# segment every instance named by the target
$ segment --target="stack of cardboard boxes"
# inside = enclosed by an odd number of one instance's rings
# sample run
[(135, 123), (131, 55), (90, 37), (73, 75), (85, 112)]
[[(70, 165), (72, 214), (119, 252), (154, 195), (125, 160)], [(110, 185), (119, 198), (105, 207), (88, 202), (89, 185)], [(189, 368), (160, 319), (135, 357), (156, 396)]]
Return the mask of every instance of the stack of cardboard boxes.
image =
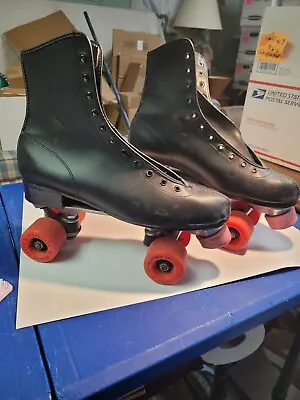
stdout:
[[(241, 30), (240, 43), (237, 56), (233, 86), (234, 88), (242, 90), (247, 90), (251, 73), (253, 68), (259, 36), (264, 14), (267, 8), (272, 5), (272, 0), (244, 0), (240, 22)], [(281, 0), (282, 6), (300, 6), (300, 0)]]
[[(113, 30), (113, 41), (111, 65), (112, 75), (119, 91), (122, 103), (128, 115), (130, 121), (132, 120), (139, 106), (145, 77), (147, 53), (157, 47), (161, 44), (161, 39), (159, 35), (148, 34), (143, 32), (134, 32), (119, 30)], [(123, 133), (127, 133), (127, 127), (123, 118), (119, 117), (116, 123), (119, 130)], [(114, 123), (114, 119), (110, 113), (109, 117)], [(114, 115), (118, 114), (115, 111)]]
[(292, 177), (300, 186), (300, 155), (298, 145), (300, 118), (300, 77), (299, 73), (300, 53), (300, 30), (299, 26), (300, 14), (300, 7), (269, 7), (265, 11), (252, 71), (248, 87), (241, 123), (241, 130), (244, 139), (269, 166)]

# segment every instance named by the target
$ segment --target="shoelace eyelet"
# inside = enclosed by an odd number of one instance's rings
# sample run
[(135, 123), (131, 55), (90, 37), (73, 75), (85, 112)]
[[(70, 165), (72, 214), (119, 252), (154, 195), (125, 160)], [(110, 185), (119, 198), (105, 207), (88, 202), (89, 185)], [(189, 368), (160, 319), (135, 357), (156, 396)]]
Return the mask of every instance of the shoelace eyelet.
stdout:
[(154, 173), (153, 172), (152, 170), (148, 170), (146, 173), (146, 176), (150, 178), (151, 177), (152, 177)]
[(167, 182), (165, 179), (162, 179), (160, 184), (162, 185), (160, 186), (166, 186)]
[(179, 186), (175, 186), (174, 188), (175, 192), (180, 192), (180, 190), (181, 190)]
[(84, 54), (80, 54), (80, 57), (79, 58), (81, 63), (84, 63), (82, 64), (86, 63), (87, 59), (87, 56)]

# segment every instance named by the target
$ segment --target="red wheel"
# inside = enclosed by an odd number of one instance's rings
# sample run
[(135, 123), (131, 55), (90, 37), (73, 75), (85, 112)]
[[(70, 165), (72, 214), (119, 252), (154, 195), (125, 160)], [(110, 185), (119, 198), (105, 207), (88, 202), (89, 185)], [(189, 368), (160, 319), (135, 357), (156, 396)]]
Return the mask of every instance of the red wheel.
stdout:
[(252, 209), (250, 213), (248, 215), (251, 219), (255, 227), (259, 221), (261, 214), (261, 213), (254, 209)]
[(147, 254), (144, 261), (144, 268), (146, 273), (150, 279), (157, 283), (165, 285), (171, 285), (179, 283), (182, 279), (185, 273), (186, 265), (186, 250), (182, 243), (175, 239), (170, 237), (162, 237), (153, 241), (149, 247)]
[(85, 212), (79, 212), (78, 215), (79, 220), (80, 224), (82, 223), (85, 218), (86, 214)]
[(186, 231), (182, 231), (179, 236), (178, 239), (178, 241), (182, 243), (184, 247), (187, 247), (190, 242), (191, 238), (191, 234), (190, 233)]
[(28, 257), (35, 261), (46, 263), (52, 261), (57, 255), (59, 251), (66, 241), (67, 239), (67, 235), (65, 230), (59, 222), (50, 218), (40, 218), (33, 223), (22, 235), (20, 240), (20, 244), (23, 251)]
[(245, 249), (252, 235), (254, 229), (254, 225), (251, 218), (247, 215), (240, 211), (232, 211), (231, 215), (227, 223), (227, 225), (230, 231), (232, 238), (229, 244), (225, 245), (224, 249), (231, 251), (239, 251)]

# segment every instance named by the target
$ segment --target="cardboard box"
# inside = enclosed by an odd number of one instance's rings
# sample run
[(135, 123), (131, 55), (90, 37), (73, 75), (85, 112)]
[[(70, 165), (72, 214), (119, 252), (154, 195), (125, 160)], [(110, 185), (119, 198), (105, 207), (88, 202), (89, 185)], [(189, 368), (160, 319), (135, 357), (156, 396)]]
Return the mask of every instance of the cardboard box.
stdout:
[(240, 41), (239, 48), (238, 52), (241, 53), (252, 51), (256, 52), (257, 45), (260, 32), (260, 27), (242, 26), (241, 29), (241, 36)]
[(127, 73), (121, 88), (122, 92), (128, 92), (141, 93), (143, 88), (144, 81), (144, 77), (140, 75), (141, 69), (141, 64), (139, 63), (130, 63), (127, 70)]
[(141, 67), (140, 76), (145, 77), (147, 53), (162, 44), (162, 41), (159, 35), (155, 35), (142, 32), (136, 32), (120, 30), (113, 30), (113, 39), (111, 65), (112, 75), (119, 89), (121, 89), (123, 82), (120, 81), (125, 78), (129, 64), (132, 63), (140, 63)]
[(117, 87), (119, 91), (121, 91), (125, 78), (118, 78), (117, 81)]
[(104, 78), (102, 76), (101, 81), (101, 87), (102, 103), (105, 104), (111, 103), (115, 101), (116, 99), (115, 95), (113, 91), (108, 84)]
[(0, 89), (0, 97), (13, 97), (26, 96), (26, 93), (25, 88), (17, 88), (5, 87), (7, 88)]
[(22, 50), (29, 49), (47, 41), (68, 33), (76, 31), (75, 27), (73, 25), (62, 11), (58, 11), (45, 17), (14, 28), (4, 33), (6, 38), (12, 47), (16, 50), (19, 55)]
[[(120, 133), (124, 134), (128, 134), (128, 129), (126, 124), (123, 118), (121, 117), (117, 125), (117, 129), (118, 129)], [(137, 111), (137, 108), (131, 108), (127, 110), (127, 114), (130, 122), (132, 121)]]
[[(261, 26), (264, 13), (267, 7), (271, 6), (272, 0), (244, 0), (243, 10), (241, 16), (240, 25), (245, 26), (245, 25), (252, 26)], [(282, 0), (282, 6), (300, 6), (300, 0)]]
[[(130, 92), (121, 92), (120, 95), (122, 103), (127, 113), (130, 122), (131, 122), (138, 109), (141, 99), (140, 95), (138, 93)], [(128, 129), (126, 124), (124, 120), (120, 114), (120, 118), (117, 125), (117, 129), (123, 134), (127, 134), (128, 133)]]
[(140, 73), (138, 73), (142, 76), (145, 76), (147, 56), (143, 54), (144, 55), (136, 55), (120, 54), (118, 57), (118, 77), (123, 78), (126, 76), (129, 64), (132, 63), (136, 63), (140, 64)]
[(147, 57), (145, 54), (137, 55), (124, 54), (120, 54), (112, 57), (112, 61), (111, 65), (112, 75), (114, 79), (117, 84), (118, 88), (121, 88), (121, 84), (119, 87), (118, 83), (119, 79), (124, 81), (124, 79), (126, 75), (128, 67), (130, 63), (139, 63), (141, 66), (140, 70), (140, 74), (141, 76), (145, 76), (146, 68), (146, 63)]
[(248, 86), (252, 69), (253, 67), (253, 62), (251, 63), (246, 63), (242, 56), (238, 57), (235, 69), (235, 73), (233, 83), (233, 87), (237, 89), (246, 90)]
[(240, 24), (242, 26), (255, 26), (257, 27), (261, 26), (265, 9), (265, 7), (244, 7), (241, 15)]
[[(128, 129), (126, 124), (123, 118), (119, 112), (119, 106), (117, 102), (113, 101), (105, 104), (104, 108), (107, 115), (112, 124), (116, 126), (119, 131), (124, 134), (128, 133)], [(129, 92), (131, 93), (120, 93), (121, 100), (130, 121), (131, 122), (139, 106), (140, 102), (140, 96), (136, 93)]]
[(265, 9), (266, 7), (271, 5), (271, 0), (244, 0), (243, 7), (243, 11), (246, 10), (257, 9), (262, 8), (260, 9)]
[(142, 32), (138, 32), (119, 30), (113, 30), (113, 56), (121, 54), (139, 55), (143, 54), (146, 55), (148, 51), (150, 51), (157, 47), (161, 44), (161, 39), (159, 35), (155, 35)]
[(25, 84), (22, 70), (21, 65), (14, 65), (16, 66), (12, 66), (7, 69), (6, 74), (8, 80), (9, 86), (9, 88), (20, 89), (25, 89)]
[(120, 94), (121, 100), (123, 105), (126, 110), (133, 109), (137, 109), (139, 106), (141, 99), (140, 94), (139, 94), (132, 92), (125, 92), (127, 93), (121, 92)]
[(16, 65), (16, 66), (9, 67), (6, 72), (6, 76), (8, 81), (9, 86), (4, 88), (5, 89), (0, 90), (0, 96), (3, 97), (8, 97), (25, 96), (26, 94), (25, 88), (25, 84), (21, 67), (20, 65)]
[(223, 76), (211, 76), (213, 75), (209, 76), (209, 84), (210, 94), (212, 98), (217, 99), (221, 96), (226, 88), (230, 82), (231, 79), (229, 77)]
[(298, 146), (299, 140), (300, 112), (300, 76), (299, 72), (300, 56), (300, 7), (267, 7), (261, 30), (257, 52), (247, 92), (241, 125), (241, 129), (244, 139), (262, 158), (295, 170), (300, 171), (300, 154)]
[(240, 62), (238, 63), (253, 65), (254, 63), (255, 58), (256, 54), (256, 50), (245, 50), (247, 51), (239, 52), (238, 51), (238, 55), (237, 60)]
[(107, 116), (110, 121), (114, 126), (116, 125), (119, 114), (119, 106), (117, 102), (116, 101), (114, 102), (110, 102), (104, 105), (104, 109)]

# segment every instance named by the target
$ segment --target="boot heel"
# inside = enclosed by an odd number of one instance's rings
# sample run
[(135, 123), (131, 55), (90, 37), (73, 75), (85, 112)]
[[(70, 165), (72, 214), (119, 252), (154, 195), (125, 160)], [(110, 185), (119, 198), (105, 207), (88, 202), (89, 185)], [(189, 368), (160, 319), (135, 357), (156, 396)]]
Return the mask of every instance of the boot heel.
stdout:
[(46, 208), (44, 207), (63, 209), (62, 195), (54, 191), (38, 186), (24, 183), (25, 188), (24, 188), (26, 200), (33, 204), (36, 208)]

